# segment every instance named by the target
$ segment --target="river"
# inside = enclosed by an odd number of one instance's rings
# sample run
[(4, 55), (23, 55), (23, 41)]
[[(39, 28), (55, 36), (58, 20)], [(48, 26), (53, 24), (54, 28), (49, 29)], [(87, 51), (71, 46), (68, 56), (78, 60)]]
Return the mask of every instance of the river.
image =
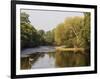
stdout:
[(90, 65), (90, 61), (89, 57), (90, 59), (89, 55), (81, 53), (81, 50), (80, 52), (78, 51), (74, 53), (73, 52), (75, 51), (67, 51), (65, 52), (61, 51), (57, 51), (56, 52), (55, 47), (51, 46), (38, 46), (40, 47), (32, 48), (28, 48), (24, 50), (21, 51), (21, 69), (30, 69), (45, 68), (54, 68), (69, 67), (77, 67), (82, 66), (80, 67), (84, 66), (88, 66)]

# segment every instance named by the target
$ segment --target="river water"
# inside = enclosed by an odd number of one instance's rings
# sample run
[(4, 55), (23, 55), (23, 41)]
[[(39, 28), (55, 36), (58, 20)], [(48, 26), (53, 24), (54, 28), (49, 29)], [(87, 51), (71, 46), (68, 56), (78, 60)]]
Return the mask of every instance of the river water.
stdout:
[(32, 69), (47, 68), (54, 68), (69, 67), (78, 67), (82, 66), (80, 67), (89, 66), (90, 64), (90, 58), (88, 52), (87, 52), (84, 54), (80, 51), (81, 52), (77, 51), (78, 52), (72, 51), (65, 51), (67, 52), (63, 51), (65, 52), (61, 51), (57, 51), (56, 52), (55, 47), (51, 46), (39, 46), (41, 47), (33, 48), (28, 48), (22, 51), (21, 52), (21, 69)]

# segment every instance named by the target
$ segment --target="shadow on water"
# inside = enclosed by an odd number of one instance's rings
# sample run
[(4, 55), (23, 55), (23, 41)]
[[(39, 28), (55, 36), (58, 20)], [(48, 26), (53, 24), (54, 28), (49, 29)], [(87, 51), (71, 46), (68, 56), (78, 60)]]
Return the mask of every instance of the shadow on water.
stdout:
[[(30, 54), (29, 56), (25, 57), (21, 57), (21, 69), (31, 69), (33, 63), (34, 64), (36, 62), (39, 57), (43, 57), (45, 55), (43, 54), (42, 54), (38, 52), (36, 53)], [(38, 54), (37, 55), (37, 53), (38, 53)]]
[(88, 51), (86, 51), (83, 53), (79, 51), (75, 52), (76, 51), (71, 52), (73, 51), (64, 52), (60, 51), (55, 51), (57, 52), (44, 52), (46, 53), (42, 52), (37, 52), (33, 54), (31, 54), (27, 57), (21, 57), (21, 69), (29, 69), (44, 68), (55, 68), (70, 67), (81, 67), (84, 66), (82, 67), (86, 66), (90, 66), (90, 56)]
[(64, 52), (58, 51), (58, 53), (57, 51), (55, 55), (56, 61), (57, 62), (55, 62), (57, 67), (76, 67), (89, 66), (90, 65), (90, 61), (89, 56), (90, 55), (82, 53), (78, 51), (79, 52), (74, 52), (68, 51), (70, 52)]

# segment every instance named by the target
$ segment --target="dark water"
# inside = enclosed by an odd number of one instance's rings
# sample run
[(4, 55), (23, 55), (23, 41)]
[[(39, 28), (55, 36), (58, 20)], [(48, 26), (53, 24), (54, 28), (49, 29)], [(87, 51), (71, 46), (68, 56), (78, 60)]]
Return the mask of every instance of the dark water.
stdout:
[(66, 52), (60, 51), (55, 51), (53, 52), (37, 52), (31, 53), (26, 56), (22, 56), (21, 59), (21, 69), (35, 69), (39, 68), (37, 69), (42, 68), (54, 68), (69, 67), (76, 67), (89, 66), (90, 65), (90, 61), (89, 52), (85, 52), (83, 53), (80, 51), (81, 52), (77, 51), (78, 52), (74, 51), (73, 52), (71, 51), (67, 52), (66, 50)]

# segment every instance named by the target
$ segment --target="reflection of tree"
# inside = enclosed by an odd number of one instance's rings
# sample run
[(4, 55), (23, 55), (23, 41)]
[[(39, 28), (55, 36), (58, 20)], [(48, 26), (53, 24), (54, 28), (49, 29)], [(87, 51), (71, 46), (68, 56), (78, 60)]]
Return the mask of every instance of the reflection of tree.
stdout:
[(37, 61), (39, 57), (43, 57), (44, 55), (44, 53), (41, 53), (37, 52), (39, 53), (30, 54), (29, 57), (22, 57), (21, 60), (21, 69), (31, 69), (32, 65)]
[(89, 62), (87, 62), (88, 58), (87, 60), (88, 56), (87, 58), (86, 55), (81, 52), (72, 52), (68, 51), (70, 52), (65, 52), (57, 51), (55, 55), (56, 62), (55, 60), (55, 62), (57, 67), (72, 67), (85, 66), (89, 65)]
[(21, 60), (21, 69), (30, 69), (31, 67), (31, 65), (29, 65), (29, 57), (22, 57)]
[(54, 59), (55, 55), (55, 52), (49, 52), (47, 53), (50, 58), (53, 57)]

